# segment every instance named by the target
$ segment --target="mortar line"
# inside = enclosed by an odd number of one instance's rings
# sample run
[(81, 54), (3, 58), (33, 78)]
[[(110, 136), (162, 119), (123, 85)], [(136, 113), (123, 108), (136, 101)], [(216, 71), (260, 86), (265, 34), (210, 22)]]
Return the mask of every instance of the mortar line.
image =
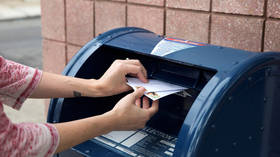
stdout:
[(164, 13), (163, 18), (163, 35), (166, 36), (166, 28), (167, 22), (166, 24), (167, 18), (167, 0), (164, 0), (164, 11), (163, 15)]
[(126, 2), (125, 5), (125, 25), (127, 28), (128, 24), (128, 4), (127, 0), (124, 2)]
[(66, 4), (67, 6), (66, 1), (67, 0), (64, 0), (64, 29), (65, 33), (64, 31), (65, 35), (65, 66), (66, 66), (68, 58), (68, 54), (67, 56), (68, 52), (67, 53), (68, 49), (67, 41), (68, 43), (67, 38), (67, 9)]
[(94, 0), (93, 3), (93, 37), (96, 37), (96, 32), (95, 28), (96, 22), (96, 0)]
[(261, 47), (261, 52), (265, 52), (264, 51), (265, 35), (266, 26), (267, 16), (267, 10), (268, 0), (266, 0), (264, 1), (264, 5), (263, 12), (264, 10), (263, 18), (264, 16), (263, 27), (262, 32)]
[(208, 44), (212, 43), (211, 42), (211, 37), (212, 33), (211, 35), (212, 25), (212, 1), (214, 0), (210, 0), (210, 4), (209, 8), (210, 6), (209, 11), (210, 11), (209, 18), (208, 33)]

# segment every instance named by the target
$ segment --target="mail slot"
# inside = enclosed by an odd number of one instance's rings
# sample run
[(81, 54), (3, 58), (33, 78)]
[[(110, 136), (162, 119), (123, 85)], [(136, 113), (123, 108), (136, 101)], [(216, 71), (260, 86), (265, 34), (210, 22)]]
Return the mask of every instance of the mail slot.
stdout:
[[(72, 59), (63, 71), (64, 75), (82, 78), (100, 78), (114, 60), (130, 58), (140, 60), (147, 70), (149, 78), (159, 80), (186, 87), (184, 91), (170, 95), (160, 99), (159, 112), (149, 121), (144, 129), (133, 131), (113, 132), (87, 141), (59, 154), (59, 156), (95, 156), (118, 157), (126, 156), (149, 157), (171, 156), (182, 157), (204, 157), (208, 156), (223, 157), (234, 157), (238, 156), (257, 157), (265, 154), (268, 150), (266, 146), (271, 136), (272, 112), (273, 106), (280, 104), (279, 97), (280, 55), (276, 53), (258, 53), (195, 42), (180, 39), (163, 37), (141, 28), (128, 27), (115, 29), (100, 35), (85, 45)], [(48, 122), (53, 123), (64, 122), (101, 114), (111, 110), (116, 103), (127, 93), (101, 98), (58, 98), (51, 101), (48, 114)]]

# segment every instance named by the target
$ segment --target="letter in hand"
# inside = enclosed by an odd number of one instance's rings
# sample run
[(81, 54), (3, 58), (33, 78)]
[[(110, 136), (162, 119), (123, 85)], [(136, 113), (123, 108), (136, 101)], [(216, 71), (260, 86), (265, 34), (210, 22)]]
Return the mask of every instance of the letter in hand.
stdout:
[(112, 112), (115, 118), (114, 130), (134, 130), (142, 128), (144, 128), (148, 120), (158, 111), (158, 107), (159, 103), (157, 99), (157, 101), (153, 101), (152, 105), (150, 107), (149, 101), (147, 97), (143, 97), (142, 104), (143, 102), (142, 109), (141, 106), (141, 98), (146, 90), (142, 87), (140, 88), (135, 90), (133, 93), (129, 94), (120, 100), (110, 112)]
[(129, 59), (131, 60), (115, 60), (109, 68), (99, 80), (98, 80), (102, 90), (103, 96), (109, 96), (121, 93), (132, 89), (126, 83), (126, 75), (130, 75), (134, 76), (138, 78), (143, 82), (148, 82), (147, 77), (147, 72), (143, 65), (141, 64), (139, 60), (135, 60)]

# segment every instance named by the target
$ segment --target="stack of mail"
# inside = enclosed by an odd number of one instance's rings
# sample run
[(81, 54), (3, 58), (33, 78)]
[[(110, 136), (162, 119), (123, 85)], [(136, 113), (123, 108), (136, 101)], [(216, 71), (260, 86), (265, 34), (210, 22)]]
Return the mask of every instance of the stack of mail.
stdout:
[(183, 90), (186, 90), (187, 88), (180, 86), (157, 80), (151, 79), (150, 78), (148, 83), (144, 83), (142, 82), (137, 78), (127, 77), (127, 84), (133, 88), (134, 90), (141, 87), (144, 87), (146, 90), (144, 94), (148, 97), (153, 100), (156, 100), (169, 95), (175, 93), (179, 92)]

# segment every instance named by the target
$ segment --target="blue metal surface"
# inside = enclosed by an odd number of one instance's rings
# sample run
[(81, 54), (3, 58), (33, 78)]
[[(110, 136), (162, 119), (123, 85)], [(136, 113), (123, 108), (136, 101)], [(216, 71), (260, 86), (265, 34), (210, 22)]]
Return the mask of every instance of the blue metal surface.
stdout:
[(208, 45), (206, 46), (201, 46), (185, 50), (182, 50), (175, 53), (170, 54), (164, 57), (171, 59), (172, 59), (183, 62), (187, 62), (194, 65), (199, 65), (205, 67), (212, 68), (210, 69), (215, 69), (218, 71), (228, 72), (235, 68), (243, 62), (249, 59), (261, 54), (262, 53), (256, 53), (248, 52), (243, 50), (239, 50), (235, 49), (216, 46), (212, 46)]
[[(198, 147), (203, 134), (210, 126), (206, 127), (207, 124), (216, 127), (216, 123), (209, 124), (210, 119), (217, 115), (213, 114), (217, 110), (224, 105), (229, 105), (222, 103), (222, 99), (232, 99), (238, 92), (231, 95), (227, 95), (233, 87), (239, 80), (244, 78), (249, 71), (254, 69), (263, 64), (275, 61), (279, 62), (280, 59), (278, 54), (274, 53), (264, 53), (253, 57), (235, 66), (232, 71), (225, 72), (219, 71), (208, 83), (201, 92), (197, 98), (187, 116), (183, 126), (180, 132), (179, 138), (177, 142), (175, 156), (189, 157), (193, 156), (197, 156)], [(259, 96), (259, 98), (264, 99), (264, 95), (257, 95), (260, 94), (264, 94), (262, 88), (248, 90), (246, 94), (242, 97), (237, 97), (237, 99), (244, 101), (248, 100), (249, 92), (250, 92)], [(229, 130), (232, 132), (240, 129), (244, 129), (242, 123), (244, 120), (236, 118), (235, 121), (239, 123), (239, 128), (235, 128), (235, 130)], [(257, 113), (251, 112), (253, 113), (245, 113), (242, 118), (246, 118), (248, 116), (256, 117), (260, 118), (257, 111)], [(226, 116), (224, 117), (220, 117), (223, 124), (228, 124), (231, 121), (227, 121)], [(216, 148), (218, 152), (221, 145), (217, 145), (213, 150), (213, 155), (217, 156)], [(224, 137), (215, 136), (214, 142), (221, 142)], [(234, 118), (241, 115), (233, 111), (227, 112), (229, 117), (233, 114), (228, 114), (233, 112), (236, 116), (230, 118)], [(237, 106), (237, 110), (241, 111), (245, 108), (241, 106)], [(228, 152), (227, 156), (237, 156), (235, 154)], [(228, 141), (228, 145), (234, 143), (234, 139), (233, 138), (232, 141)], [(210, 156), (209, 152), (204, 152), (207, 153), (200, 156)], [(228, 133), (225, 125), (223, 130), (226, 133)], [(245, 152), (239, 152), (239, 155), (245, 154)], [(275, 87), (271, 86), (267, 88), (273, 89)], [(262, 100), (260, 105), (265, 105)], [(256, 121), (252, 120), (251, 123), (257, 123)], [(252, 148), (251, 151), (257, 149), (259, 148)], [(241, 85), (237, 87), (243, 89)], [(239, 105), (235, 101), (234, 105)], [(237, 134), (238, 137), (243, 134)], [(255, 98), (249, 97), (250, 100)], [(262, 138), (260, 134), (258, 138)], [(247, 139), (250, 135), (248, 133)], [(249, 103), (244, 105), (250, 105)], [(249, 125), (247, 123), (247, 128)]]
[[(270, 120), (265, 120), (267, 99), (272, 100), (270, 106), (280, 102), (274, 99), (280, 96), (279, 94), (268, 92), (271, 90), (276, 91), (279, 87), (280, 83), (270, 79), (271, 78), (270, 71), (279, 72), (280, 62), (280, 55), (277, 53), (257, 53), (211, 45), (199, 46), (178, 51), (162, 57), (154, 56), (150, 54), (153, 48), (164, 38), (146, 30), (137, 28), (123, 28), (110, 31), (103, 34), (94, 39), (84, 46), (72, 59), (66, 67), (63, 74), (70, 76), (76, 76), (89, 59), (102, 54), (103, 52), (95, 53), (105, 46), (121, 51), (126, 51), (135, 56), (140, 55), (157, 60), (158, 59), (169, 64), (174, 63), (195, 69), (199, 69), (207, 71), (211, 71), (214, 75), (203, 87), (194, 101), (182, 125), (179, 133), (174, 155), (180, 157), (215, 156), (260, 156), (264, 148), (262, 144), (264, 139), (266, 140), (263, 130)], [(51, 100), (48, 117), (48, 122), (60, 122), (63, 104), (65, 99), (60, 98)], [(75, 147), (80, 149), (81, 146)], [(278, 78), (280, 76), (272, 76)]]
[[(95, 51), (99, 48), (105, 43), (110, 41), (121, 36), (133, 33), (140, 33), (153, 34), (153, 33), (147, 30), (142, 29), (140, 28), (130, 27), (128, 28), (124, 28), (114, 29), (110, 31), (104, 33), (95, 38), (89, 42), (76, 53), (69, 62), (62, 73), (63, 75), (70, 76), (75, 76), (85, 62), (88, 58), (89, 56), (93, 55)], [(64, 100), (64, 98), (59, 98), (57, 99), (52, 99), (49, 107), (47, 121), (52, 123), (59, 122), (59, 119), (61, 111), (62, 104)]]

